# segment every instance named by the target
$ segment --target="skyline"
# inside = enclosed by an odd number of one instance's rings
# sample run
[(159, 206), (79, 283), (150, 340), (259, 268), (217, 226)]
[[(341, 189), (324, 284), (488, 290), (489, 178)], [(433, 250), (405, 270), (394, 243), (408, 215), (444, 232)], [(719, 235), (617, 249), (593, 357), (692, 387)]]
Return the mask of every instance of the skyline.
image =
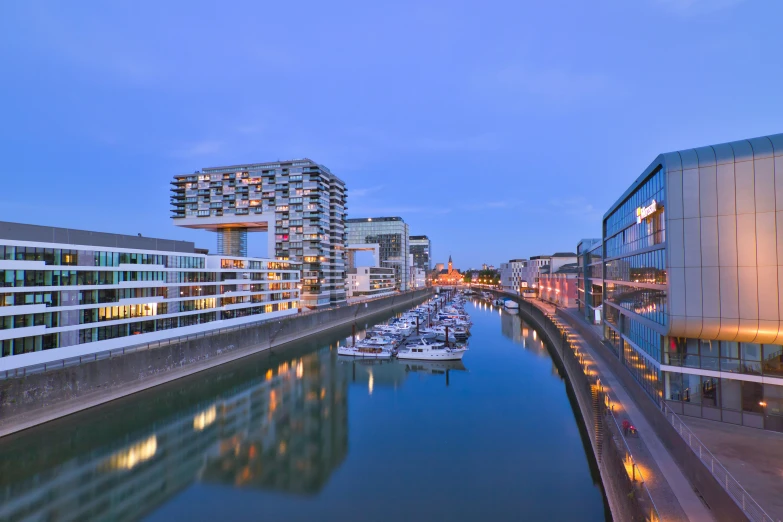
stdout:
[(172, 176), (211, 166), (306, 157), (325, 165), (348, 185), (348, 217), (401, 216), (410, 226), (410, 234), (430, 236), (438, 264), (451, 254), (459, 268), (574, 250), (579, 239), (600, 236), (601, 216), (659, 153), (781, 132), (783, 109), (775, 88), (783, 76), (775, 51), (783, 44), (774, 27), (783, 7), (772, 2), (684, 0), (651, 0), (630, 6), (616, 1), (597, 6), (522, 6), (497, 1), (475, 10), (466, 5), (401, 3), (392, 8), (355, 4), (355, 8), (224, 6), (219, 10), (203, 5), (138, 3), (131, 8), (81, 5), (58, 7), (29, 4), (0, 5), (0, 55), (13, 82), (3, 82), (0, 93), (8, 104), (1, 136), (4, 161), (0, 220), (186, 240), (215, 252), (215, 238), (206, 232), (177, 230), (169, 219), (168, 187)]

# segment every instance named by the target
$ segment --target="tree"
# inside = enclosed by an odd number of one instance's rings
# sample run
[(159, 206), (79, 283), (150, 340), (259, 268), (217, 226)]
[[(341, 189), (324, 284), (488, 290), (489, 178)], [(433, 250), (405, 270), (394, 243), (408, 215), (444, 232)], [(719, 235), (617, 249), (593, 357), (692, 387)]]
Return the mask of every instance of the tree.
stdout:
[(470, 283), (472, 282), (472, 278), (471, 274), (467, 273), (466, 273), (463, 278), (463, 282), (466, 283)]

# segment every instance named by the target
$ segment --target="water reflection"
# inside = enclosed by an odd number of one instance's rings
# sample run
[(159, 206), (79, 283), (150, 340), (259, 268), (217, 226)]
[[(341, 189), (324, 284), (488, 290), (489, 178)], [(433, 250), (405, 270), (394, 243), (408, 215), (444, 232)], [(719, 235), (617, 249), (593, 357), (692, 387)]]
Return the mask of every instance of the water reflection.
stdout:
[[(103, 422), (122, 422), (116, 415), (102, 418), (100, 422), (52, 433), (47, 437), (25, 438), (25, 432), (0, 448), (0, 520), (134, 520), (148, 513), (196, 480), (239, 487), (271, 489), (300, 494), (311, 494), (319, 491), (346, 456), (348, 447), (347, 416), (347, 377), (332, 350), (323, 350), (258, 371), (255, 379), (245, 380), (213, 402), (185, 407), (145, 425), (147, 432), (120, 436)], [(180, 389), (177, 394), (188, 394), (188, 389)], [(59, 437), (60, 443), (53, 443), (52, 436)], [(211, 377), (216, 381), (222, 380), (219, 374)], [(93, 430), (103, 431), (97, 438)]]
[(467, 368), (461, 360), (455, 361), (423, 361), (388, 359), (358, 359), (350, 357), (338, 357), (338, 365), (342, 365), (349, 376), (350, 383), (361, 386), (366, 386), (370, 395), (376, 387), (387, 387), (395, 389), (403, 385), (411, 373), (444, 376), (447, 387), (451, 372), (467, 372)]

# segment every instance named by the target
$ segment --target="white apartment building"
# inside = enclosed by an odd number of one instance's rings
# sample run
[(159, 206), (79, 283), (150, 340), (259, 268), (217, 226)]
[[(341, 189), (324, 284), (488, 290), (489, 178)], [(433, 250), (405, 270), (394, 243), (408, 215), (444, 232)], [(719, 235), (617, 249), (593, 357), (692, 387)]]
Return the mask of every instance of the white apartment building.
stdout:
[(347, 276), (348, 290), (348, 297), (369, 296), (375, 297), (392, 293), (395, 291), (396, 281), (394, 268), (388, 267), (379, 267), (361, 266), (354, 268), (349, 268)]
[(299, 307), (300, 266), (290, 261), (197, 253), (193, 243), (5, 222), (0, 222), (0, 371), (118, 348), (142, 344), (205, 331), (296, 314)]

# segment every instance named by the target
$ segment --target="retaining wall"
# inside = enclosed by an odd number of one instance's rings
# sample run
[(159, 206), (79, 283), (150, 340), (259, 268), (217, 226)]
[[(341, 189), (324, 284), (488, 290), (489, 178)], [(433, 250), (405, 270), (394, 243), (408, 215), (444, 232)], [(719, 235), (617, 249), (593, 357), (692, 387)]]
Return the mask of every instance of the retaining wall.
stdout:
[(731, 497), (680, 435), (664, 416), (659, 407), (646, 393), (617, 357), (610, 353), (609, 349), (604, 347), (602, 341), (596, 333), (585, 324), (578, 321), (565, 312), (557, 315), (568, 323), (586, 340), (603, 351), (599, 356), (606, 362), (643, 414), (691, 484), (710, 509), (716, 520), (730, 522), (749, 519)]
[(403, 311), (433, 295), (431, 289), (422, 289), (365, 302), (296, 315), (260, 323), (210, 331), (201, 334), (143, 345), (105, 353), (96, 360), (24, 375), (0, 381), (0, 436), (18, 431), (222, 364), (341, 326), (371, 319), (375, 315), (392, 311)]

